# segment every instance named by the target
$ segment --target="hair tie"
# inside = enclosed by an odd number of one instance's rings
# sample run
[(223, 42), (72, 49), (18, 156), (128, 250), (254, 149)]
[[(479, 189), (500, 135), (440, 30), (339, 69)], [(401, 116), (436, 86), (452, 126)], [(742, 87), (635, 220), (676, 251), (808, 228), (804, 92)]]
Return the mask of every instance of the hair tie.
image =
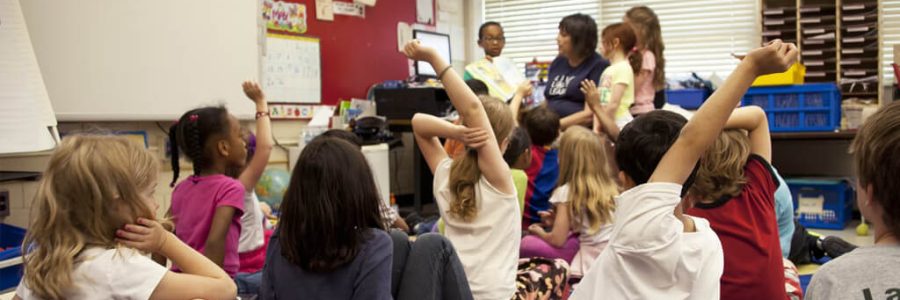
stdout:
[(632, 48), (631, 51), (632, 52), (636, 52), (634, 53), (638, 52), (638, 48), (636, 46)]
[(189, 120), (192, 122), (196, 122), (198, 120), (199, 116), (197, 114), (193, 114), (189, 116)]

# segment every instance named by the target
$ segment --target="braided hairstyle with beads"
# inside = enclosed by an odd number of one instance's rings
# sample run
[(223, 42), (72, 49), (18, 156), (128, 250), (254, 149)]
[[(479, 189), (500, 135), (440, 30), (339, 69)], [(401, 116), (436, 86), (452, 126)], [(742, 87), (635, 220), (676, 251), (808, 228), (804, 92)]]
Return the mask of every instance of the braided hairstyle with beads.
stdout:
[(169, 135), (171, 162), (173, 173), (173, 179), (170, 185), (173, 188), (179, 176), (179, 152), (183, 153), (193, 164), (193, 175), (199, 175), (205, 169), (213, 165), (213, 160), (210, 153), (206, 149), (206, 143), (216, 134), (227, 135), (230, 129), (228, 119), (229, 114), (225, 107), (219, 106), (217, 107), (204, 107), (191, 110), (182, 115), (177, 122), (172, 125), (169, 130)]

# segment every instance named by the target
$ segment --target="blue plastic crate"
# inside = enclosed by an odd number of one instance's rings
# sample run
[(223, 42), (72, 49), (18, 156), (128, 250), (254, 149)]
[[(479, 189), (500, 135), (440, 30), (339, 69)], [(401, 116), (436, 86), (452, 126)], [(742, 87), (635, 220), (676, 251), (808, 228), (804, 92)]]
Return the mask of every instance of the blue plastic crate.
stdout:
[(691, 110), (699, 108), (707, 98), (709, 96), (706, 89), (681, 89), (679, 90), (666, 90), (667, 102), (674, 105), (678, 105), (685, 109)]
[[(21, 250), (21, 245), (25, 235), (25, 230), (17, 227), (5, 224), (0, 224), (0, 245), (3, 249), (0, 253), (0, 261), (7, 261), (17, 259), (22, 255)], [(22, 277), (22, 265), (18, 263), (4, 268), (0, 268), (0, 291), (16, 287), (19, 283)]]
[(822, 203), (822, 214), (817, 214), (795, 213), (795, 217), (802, 226), (812, 228), (842, 230), (851, 219), (853, 203), (855, 198), (855, 193), (846, 180), (838, 179), (785, 179), (791, 191), (795, 209), (799, 208), (799, 202), (801, 198), (814, 199), (820, 198), (824, 200)]
[(743, 105), (754, 105), (759, 106), (765, 110), (769, 119), (770, 131), (777, 132), (835, 131), (840, 127), (841, 109), (841, 96), (840, 91), (834, 83), (814, 83), (801, 85), (754, 87), (750, 88), (741, 101)]

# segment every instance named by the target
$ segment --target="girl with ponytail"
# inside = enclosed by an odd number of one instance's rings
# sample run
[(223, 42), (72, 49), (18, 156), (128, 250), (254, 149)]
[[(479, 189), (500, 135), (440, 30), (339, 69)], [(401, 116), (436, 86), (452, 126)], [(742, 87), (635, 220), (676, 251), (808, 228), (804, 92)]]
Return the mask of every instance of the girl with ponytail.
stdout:
[[(169, 130), (173, 176), (171, 184), (174, 188), (172, 195), (170, 212), (175, 224), (175, 233), (177, 237), (224, 269), (227, 274), (233, 278), (237, 274), (239, 267), (238, 242), (241, 229), (241, 217), (244, 212), (245, 187), (239, 180), (227, 175), (243, 168), (246, 162), (247, 150), (238, 120), (223, 107), (204, 107), (187, 111)], [(180, 173), (179, 154), (184, 154), (193, 166), (193, 174), (175, 185)], [(267, 116), (267, 112), (259, 112), (256, 117)], [(184, 268), (176, 264), (175, 271), (180, 270)]]
[[(605, 69), (600, 78), (599, 87), (589, 80), (582, 81), (582, 90), (586, 96), (586, 106), (591, 107), (590, 102), (600, 102), (602, 111), (614, 120), (617, 126), (621, 128), (633, 119), (629, 109), (634, 102), (634, 74), (638, 73), (642, 65), (642, 56), (636, 47), (637, 43), (637, 37), (631, 26), (621, 23), (615, 23), (604, 28), (601, 35), (601, 53), (610, 60), (611, 65)], [(595, 132), (600, 133), (601, 121), (595, 117), (594, 126)]]

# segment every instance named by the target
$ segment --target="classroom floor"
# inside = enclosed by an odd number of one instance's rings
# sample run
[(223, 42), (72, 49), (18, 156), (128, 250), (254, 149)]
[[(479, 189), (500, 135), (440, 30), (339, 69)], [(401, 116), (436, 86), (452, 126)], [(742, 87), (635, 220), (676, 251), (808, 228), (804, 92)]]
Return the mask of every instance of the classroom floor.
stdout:
[(868, 235), (864, 236), (860, 236), (856, 234), (856, 228), (860, 222), (859, 220), (852, 220), (845, 229), (840, 231), (834, 230), (808, 229), (808, 230), (818, 234), (825, 235), (837, 236), (849, 242), (858, 246), (868, 246), (873, 245), (874, 241), (872, 234), (872, 230), (871, 225), (869, 229)]

